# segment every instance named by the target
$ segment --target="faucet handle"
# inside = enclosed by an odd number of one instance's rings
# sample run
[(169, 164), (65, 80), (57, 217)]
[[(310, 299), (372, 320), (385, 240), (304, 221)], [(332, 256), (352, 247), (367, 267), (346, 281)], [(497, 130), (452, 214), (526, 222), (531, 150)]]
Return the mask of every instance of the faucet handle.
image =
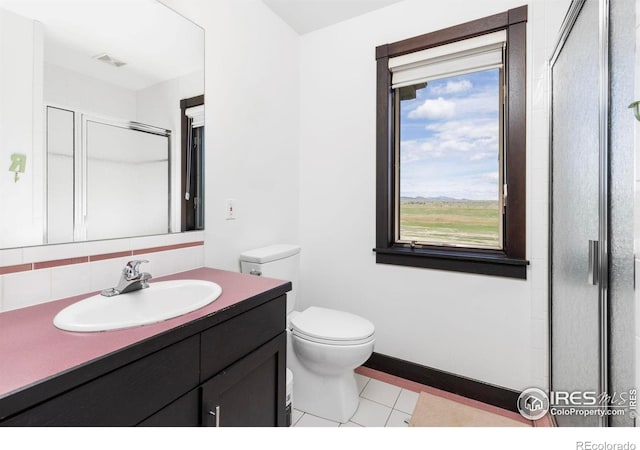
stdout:
[(134, 260), (127, 262), (123, 270), (123, 273), (127, 279), (132, 279), (140, 275), (139, 266), (143, 263), (148, 263), (148, 260)]

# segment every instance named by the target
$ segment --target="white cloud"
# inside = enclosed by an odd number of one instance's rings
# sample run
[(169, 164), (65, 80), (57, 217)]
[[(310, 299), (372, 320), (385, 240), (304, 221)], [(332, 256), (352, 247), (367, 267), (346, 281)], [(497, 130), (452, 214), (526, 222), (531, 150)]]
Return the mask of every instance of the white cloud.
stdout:
[[(499, 112), (499, 97), (496, 92), (485, 91), (470, 95), (448, 99), (442, 96), (424, 100), (416, 107), (412, 109), (406, 114), (409, 119), (415, 119), (440, 120), (453, 119), (457, 121), (466, 120), (476, 120), (491, 117), (495, 119)], [(456, 84), (462, 84), (464, 80)]]
[(435, 99), (429, 99), (413, 110), (409, 112), (408, 117), (412, 119), (417, 119), (421, 118), (434, 120), (435, 119), (445, 119), (452, 118), (456, 113), (456, 106), (455, 102), (443, 99), (442, 97)]
[(429, 140), (406, 140), (401, 142), (401, 150), (400, 154), (401, 158), (401, 164), (404, 164), (424, 159), (427, 155), (432, 158), (439, 158), (443, 156), (442, 151), (435, 148), (433, 142)]
[(464, 161), (477, 162), (493, 160), (497, 161), (498, 155), (499, 126), (496, 120), (486, 119), (478, 119), (474, 120), (449, 121), (433, 123), (425, 127), (429, 135), (419, 139), (407, 139), (401, 141), (401, 164), (445, 158), (455, 158), (459, 162)]
[(472, 89), (473, 87), (472, 83), (468, 79), (463, 79), (459, 81), (449, 81), (443, 86), (439, 85), (432, 88), (432, 91), (436, 94), (451, 94), (460, 93)]
[(497, 154), (494, 150), (494, 152), (479, 152), (475, 153), (470, 156), (470, 161), (478, 161), (486, 159), (491, 159), (489, 158), (497, 159)]
[(480, 115), (487, 116), (489, 115), (494, 116), (498, 114), (499, 110), (499, 96), (493, 92), (483, 92), (478, 94), (460, 98), (456, 100), (456, 109), (458, 113), (458, 117), (476, 117)]
[(480, 174), (479, 177), (484, 180), (496, 182), (499, 181), (499, 175), (498, 171), (491, 171), (493, 172), (488, 172)]
[(486, 119), (477, 119), (475, 120), (451, 121), (429, 125), (425, 128), (434, 134), (427, 140), (432, 142), (435, 147), (440, 146), (444, 149), (461, 152), (474, 152), (469, 158), (477, 160), (486, 158), (485, 154), (497, 156), (498, 136), (499, 128), (496, 120)]

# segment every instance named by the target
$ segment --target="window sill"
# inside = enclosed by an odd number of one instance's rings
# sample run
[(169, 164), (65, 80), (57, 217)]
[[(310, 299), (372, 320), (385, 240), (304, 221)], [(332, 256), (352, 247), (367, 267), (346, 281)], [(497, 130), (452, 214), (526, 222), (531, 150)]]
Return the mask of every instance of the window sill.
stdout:
[(470, 273), (520, 279), (526, 280), (529, 260), (509, 258), (501, 252), (494, 251), (488, 252), (477, 252), (460, 249), (448, 249), (418, 248), (414, 249), (403, 247), (392, 247), (388, 248), (376, 248), (376, 263), (407, 266)]

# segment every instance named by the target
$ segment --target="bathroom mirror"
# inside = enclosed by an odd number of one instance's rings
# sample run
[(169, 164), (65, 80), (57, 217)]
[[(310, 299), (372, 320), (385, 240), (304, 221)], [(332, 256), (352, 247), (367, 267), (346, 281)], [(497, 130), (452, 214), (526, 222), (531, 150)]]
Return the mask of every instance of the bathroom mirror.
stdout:
[[(182, 153), (191, 155), (195, 145), (188, 140), (198, 136), (197, 149), (202, 151), (204, 133), (202, 112), (191, 113), (183, 107), (185, 99), (204, 98), (204, 30), (156, 0), (0, 0), (0, 187), (2, 211), (0, 215), (0, 248), (7, 248), (178, 232), (183, 229), (184, 217), (181, 213), (187, 172), (202, 183), (202, 174), (184, 168)], [(202, 127), (195, 133), (192, 127)]]

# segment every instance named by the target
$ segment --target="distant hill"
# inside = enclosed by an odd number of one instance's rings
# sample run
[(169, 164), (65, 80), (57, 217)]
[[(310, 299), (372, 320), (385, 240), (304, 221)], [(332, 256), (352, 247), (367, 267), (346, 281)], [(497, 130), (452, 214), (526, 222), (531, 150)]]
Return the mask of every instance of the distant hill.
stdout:
[(419, 196), (417, 197), (401, 197), (401, 203), (419, 203), (442, 202), (493, 202), (493, 200), (478, 200), (462, 199), (445, 196), (425, 197)]

